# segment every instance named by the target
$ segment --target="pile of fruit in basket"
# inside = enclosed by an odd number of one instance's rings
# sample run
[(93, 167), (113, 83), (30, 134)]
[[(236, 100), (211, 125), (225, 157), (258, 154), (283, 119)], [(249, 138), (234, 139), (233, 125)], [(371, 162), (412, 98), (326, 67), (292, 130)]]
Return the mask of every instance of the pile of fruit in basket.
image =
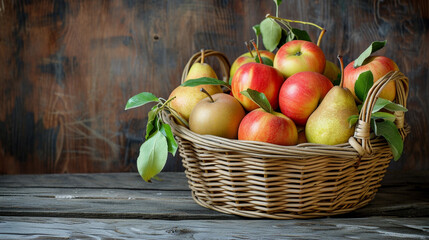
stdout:
[[(145, 140), (140, 150), (140, 155), (137, 161), (137, 167), (144, 180), (148, 181), (163, 169), (169, 152), (175, 154), (178, 147), (170, 126), (164, 122), (160, 116), (161, 111), (166, 110), (173, 115), (177, 123), (198, 134), (211, 135), (232, 139), (258, 141), (281, 145), (295, 145), (307, 142), (311, 143), (333, 145), (345, 143), (354, 133), (354, 126), (358, 118), (360, 106), (365, 100), (367, 94), (373, 83), (389, 72), (400, 70), (393, 60), (383, 56), (372, 56), (374, 52), (385, 46), (386, 41), (374, 42), (357, 58), (344, 68), (342, 59), (339, 55), (340, 68), (333, 62), (326, 59), (323, 50), (318, 46), (325, 31), (315, 24), (285, 19), (269, 15), (259, 24), (254, 27), (257, 39), (261, 34), (265, 50), (258, 50), (258, 44), (252, 40), (247, 52), (238, 57), (231, 66), (229, 83), (219, 80), (213, 68), (205, 62), (204, 53), (202, 49), (200, 61), (193, 63), (184, 82), (172, 91), (168, 99), (159, 98), (148, 92), (139, 93), (128, 101), (126, 109), (137, 107), (153, 101), (157, 104), (149, 111)], [(371, 126), (376, 136), (381, 136), (387, 139), (396, 161), (402, 153), (403, 141), (394, 123), (395, 117), (392, 111), (407, 111), (404, 107), (392, 102), (395, 98), (396, 91), (394, 82), (390, 82), (383, 90), (372, 114)], [(317, 43), (313, 43), (305, 31), (290, 27), (292, 23), (310, 24), (322, 30)]]

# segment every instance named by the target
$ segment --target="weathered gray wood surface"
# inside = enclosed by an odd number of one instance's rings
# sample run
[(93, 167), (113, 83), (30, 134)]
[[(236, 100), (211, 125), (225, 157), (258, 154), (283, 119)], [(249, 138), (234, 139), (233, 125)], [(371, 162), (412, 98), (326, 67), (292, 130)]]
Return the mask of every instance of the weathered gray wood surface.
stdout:
[(328, 239), (403, 239), (429, 239), (429, 218), (409, 218), (405, 219), (392, 217), (374, 217), (353, 219), (347, 218), (339, 220), (332, 218), (305, 220), (284, 221), (272, 220), (208, 220), (204, 221), (196, 220), (171, 221), (165, 220), (117, 219), (49, 218), (22, 217), (0, 217), (0, 238), (5, 239), (129, 239), (199, 239), (203, 240), (218, 239)]
[(130, 238), (151, 239), (323, 239), (429, 239), (429, 173), (425, 171), (406, 174), (399, 172), (388, 172), (376, 197), (370, 204), (349, 214), (325, 218), (306, 220), (255, 220), (219, 213), (199, 206), (192, 199), (184, 174), (168, 172), (160, 174), (161, 181), (155, 181), (151, 184), (143, 182), (137, 173), (78, 174), (30, 175), (0, 175), (0, 239), (50, 239), (54, 238), (89, 239), (126, 239)]

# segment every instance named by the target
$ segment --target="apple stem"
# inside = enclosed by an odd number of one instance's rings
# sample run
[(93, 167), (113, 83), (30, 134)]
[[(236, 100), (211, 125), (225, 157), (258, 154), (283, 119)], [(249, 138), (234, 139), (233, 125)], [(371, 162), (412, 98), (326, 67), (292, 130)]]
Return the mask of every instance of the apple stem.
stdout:
[(254, 56), (250, 47), (247, 41), (244, 42), (252, 58), (254, 58)]
[(253, 40), (249, 41), (252, 43), (254, 47), (258, 57), (261, 64), (263, 64), (263, 63), (260, 53), (256, 44)]
[(199, 50), (201, 51), (201, 64), (203, 64), (205, 59), (204, 60), (205, 56), (205, 52), (204, 49)]
[(340, 63), (341, 77), (340, 83), (339, 86), (342, 87), (343, 87), (344, 77), (344, 66), (343, 59), (341, 55), (338, 55), (337, 57)]
[(210, 99), (213, 104), (214, 102), (214, 101), (211, 95), (203, 88), (201, 88), (200, 91), (206, 94)]

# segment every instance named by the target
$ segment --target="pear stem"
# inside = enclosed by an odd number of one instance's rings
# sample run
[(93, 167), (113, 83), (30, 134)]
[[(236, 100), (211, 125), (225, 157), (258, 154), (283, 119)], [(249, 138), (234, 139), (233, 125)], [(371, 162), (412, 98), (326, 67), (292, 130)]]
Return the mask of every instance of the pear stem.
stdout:
[(271, 18), (277, 20), (281, 22), (284, 21), (288, 22), (297, 23), (308, 25), (310, 25), (316, 27), (322, 31), (319, 36), (317, 43), (318, 47), (320, 44), (321, 40), (323, 36), (326, 31), (324, 28), (316, 24), (309, 22), (301, 21), (297, 20), (293, 20), (277, 17), (275, 17), (267, 13), (266, 18)]
[(211, 95), (203, 88), (201, 88), (200, 91), (206, 94), (210, 99), (213, 104), (214, 102), (214, 101)]
[(326, 31), (326, 29), (322, 29), (322, 30), (320, 34), (317, 42), (317, 46), (320, 46), (320, 43), (322, 38)]
[(203, 64), (205, 59), (204, 60), (205, 56), (205, 52), (204, 49), (199, 50), (201, 51), (201, 64)]
[(260, 53), (256, 44), (253, 40), (249, 41), (252, 43), (256, 51), (258, 57), (261, 64), (263, 64), (263, 63)]
[(343, 57), (340, 55), (337, 56), (337, 57), (340, 63), (341, 77), (340, 84), (338, 85), (342, 88), (343, 87), (344, 77), (344, 68)]
[(244, 42), (252, 58), (254, 58), (254, 56), (250, 47), (247, 41)]

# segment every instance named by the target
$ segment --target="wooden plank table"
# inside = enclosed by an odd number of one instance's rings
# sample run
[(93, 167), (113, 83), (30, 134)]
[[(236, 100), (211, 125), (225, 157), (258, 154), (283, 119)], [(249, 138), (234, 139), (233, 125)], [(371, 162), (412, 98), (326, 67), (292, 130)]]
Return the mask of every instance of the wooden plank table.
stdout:
[(388, 171), (380, 189), (373, 201), (365, 207), (348, 214), (324, 218), (305, 220), (285, 220), (251, 219), (219, 213), (199, 206), (193, 200), (184, 173), (165, 172), (160, 174), (161, 181), (146, 184), (137, 173), (29, 175), (0, 175), (0, 239), (127, 239), (131, 238), (146, 239), (429, 239), (429, 172), (416, 172), (409, 174)]

